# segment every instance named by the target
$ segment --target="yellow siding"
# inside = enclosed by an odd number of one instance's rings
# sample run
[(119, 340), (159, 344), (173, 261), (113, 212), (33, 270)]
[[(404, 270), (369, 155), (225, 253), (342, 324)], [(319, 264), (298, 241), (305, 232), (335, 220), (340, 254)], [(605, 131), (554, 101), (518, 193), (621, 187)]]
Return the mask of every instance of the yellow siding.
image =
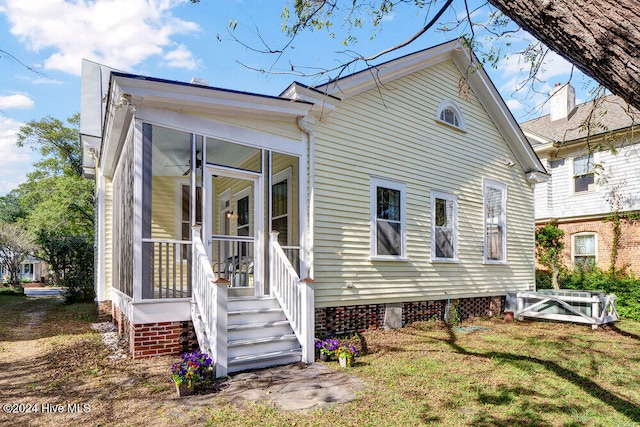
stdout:
[[(472, 92), (466, 101), (458, 95), (459, 72), (450, 60), (342, 101), (335, 114), (327, 115), (316, 127), (315, 256), (316, 306), (412, 301), (446, 298), (445, 290), (454, 298), (501, 294), (514, 288), (525, 289), (534, 282), (533, 249), (533, 192), (525, 180), (525, 174), (504, 140)], [(407, 200), (407, 255), (411, 261), (370, 261), (370, 175), (406, 182)], [(507, 265), (483, 265), (483, 177), (497, 180), (507, 184)], [(459, 264), (430, 263), (430, 189), (458, 195), (458, 240)], [(466, 133), (434, 121), (437, 108), (443, 99), (455, 100), (466, 120)], [(509, 169), (504, 159), (513, 160), (517, 165)], [(355, 288), (346, 287), (350, 281)]]
[(173, 239), (180, 240), (182, 236), (177, 236), (178, 229), (176, 227), (176, 200), (180, 201), (182, 199), (176, 199), (176, 182), (190, 183), (187, 178), (181, 178), (161, 176), (154, 176), (152, 182), (152, 214), (151, 237), (155, 239)]

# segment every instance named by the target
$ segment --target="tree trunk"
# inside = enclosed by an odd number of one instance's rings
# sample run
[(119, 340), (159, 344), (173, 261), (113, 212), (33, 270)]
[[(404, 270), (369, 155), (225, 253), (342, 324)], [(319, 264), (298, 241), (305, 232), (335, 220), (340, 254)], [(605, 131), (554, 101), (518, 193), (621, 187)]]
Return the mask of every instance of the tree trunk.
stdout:
[(640, 6), (637, 0), (489, 0), (489, 2), (531, 34), (592, 78), (636, 108), (640, 109), (640, 98), (636, 96), (640, 89)]

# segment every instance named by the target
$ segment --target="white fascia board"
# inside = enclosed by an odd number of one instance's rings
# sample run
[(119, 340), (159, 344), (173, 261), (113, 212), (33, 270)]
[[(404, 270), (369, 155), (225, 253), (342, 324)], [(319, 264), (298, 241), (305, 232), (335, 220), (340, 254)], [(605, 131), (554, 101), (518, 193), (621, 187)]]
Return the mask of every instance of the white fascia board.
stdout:
[(117, 84), (112, 84), (108, 96), (105, 118), (104, 131), (102, 138), (102, 146), (100, 152), (100, 157), (99, 164), (103, 171), (105, 176), (112, 177), (119, 156), (134, 116), (135, 109), (133, 105), (122, 101), (125, 94)]
[(466, 78), (469, 85), (480, 101), (511, 149), (526, 173), (534, 173), (548, 175), (542, 163), (528, 141), (511, 113), (483, 68), (479, 66), (476, 60), (470, 58), (467, 50), (461, 49), (456, 49), (453, 56), (454, 62)]
[(461, 48), (460, 40), (454, 40), (449, 42), (387, 62), (381, 64), (377, 66), (371, 66), (364, 70), (351, 75), (314, 88), (318, 91), (344, 99), (353, 96), (380, 85), (434, 65), (451, 58), (453, 51)]
[(162, 107), (204, 113), (217, 113), (235, 115), (244, 115), (254, 117), (266, 117), (295, 120), (299, 116), (307, 116), (312, 108), (312, 104), (293, 100), (217, 89), (160, 81), (138, 79), (120, 76), (116, 76), (115, 80), (120, 87), (123, 94), (131, 95), (131, 99), (134, 105), (140, 105)]
[(306, 87), (294, 82), (281, 94), (281, 97), (285, 98), (313, 103), (314, 105), (313, 111), (334, 112), (339, 104), (341, 100), (331, 95)]
[(530, 140), (534, 140), (539, 143), (542, 144), (546, 144), (554, 142), (550, 139), (545, 137), (528, 131), (524, 129), (522, 129), (523, 134)]

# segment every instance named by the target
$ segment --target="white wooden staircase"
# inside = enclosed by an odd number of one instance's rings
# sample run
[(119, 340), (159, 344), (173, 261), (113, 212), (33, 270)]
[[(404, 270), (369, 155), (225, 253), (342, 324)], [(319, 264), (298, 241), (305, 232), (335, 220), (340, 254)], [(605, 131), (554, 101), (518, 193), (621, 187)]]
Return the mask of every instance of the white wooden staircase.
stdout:
[(277, 234), (270, 236), (270, 252), (271, 264), (269, 270), (274, 297), (254, 298), (228, 298), (227, 281), (216, 279), (199, 236), (199, 230), (193, 229), (193, 279), (192, 318), (201, 351), (208, 353), (216, 365), (216, 376), (226, 376), (228, 373), (299, 362), (313, 363), (314, 354), (313, 319), (313, 281), (301, 281), (277, 242)]
[(291, 326), (276, 298), (253, 298), (251, 299), (230, 299), (228, 306), (228, 331), (227, 354), (228, 372), (234, 372), (299, 362), (302, 360), (302, 348)]

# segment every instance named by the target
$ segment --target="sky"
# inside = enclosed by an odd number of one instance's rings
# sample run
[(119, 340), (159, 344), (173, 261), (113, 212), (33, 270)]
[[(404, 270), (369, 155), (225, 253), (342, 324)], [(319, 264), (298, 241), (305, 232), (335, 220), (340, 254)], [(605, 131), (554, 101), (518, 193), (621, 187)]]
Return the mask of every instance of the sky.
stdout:
[[(355, 33), (358, 42), (348, 47), (342, 46), (344, 27), (338, 17), (331, 30), (337, 34), (333, 38), (324, 30), (303, 33), (295, 39), (285, 54), (278, 56), (254, 51), (279, 48), (287, 44), (288, 38), (282, 31), (284, 0), (202, 0), (196, 4), (181, 0), (0, 0), (0, 197), (20, 185), (39, 157), (29, 147), (16, 147), (16, 135), (22, 123), (50, 116), (63, 121), (80, 110), (80, 74), (82, 57), (122, 71), (165, 79), (189, 82), (194, 76), (206, 80), (213, 86), (276, 96), (294, 80), (310, 85), (326, 82), (327, 76), (302, 76), (290, 74), (291, 64), (304, 67), (308, 73), (337, 66), (353, 53), (371, 55), (407, 39), (424, 25), (425, 13), (412, 7), (398, 8), (384, 19), (375, 37), (371, 38), (372, 28), (366, 27)], [(519, 55), (512, 54), (500, 59), (497, 67), (487, 67), (488, 73), (517, 120), (525, 121), (546, 113), (544, 102), (550, 89), (557, 82), (571, 81), (576, 90), (578, 102), (586, 101), (593, 83), (555, 54), (547, 55), (535, 93), (528, 90), (514, 91), (527, 74)], [(453, 28), (452, 22), (464, 11), (462, 0), (455, 0), (452, 9), (440, 19), (439, 24), (408, 46), (378, 59), (378, 63), (459, 37), (467, 31), (463, 27), (442, 32), (443, 27)], [(504, 52), (517, 52), (532, 38), (525, 33), (502, 45)], [(490, 12), (486, 7), (475, 10), (470, 0), (473, 19), (483, 22)]]

